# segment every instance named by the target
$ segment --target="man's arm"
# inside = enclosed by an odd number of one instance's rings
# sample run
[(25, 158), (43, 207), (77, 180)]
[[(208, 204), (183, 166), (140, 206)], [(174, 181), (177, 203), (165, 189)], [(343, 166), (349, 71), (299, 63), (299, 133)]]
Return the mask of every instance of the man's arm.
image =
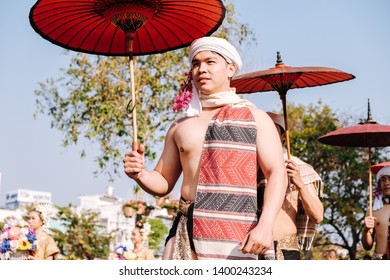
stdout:
[(313, 183), (311, 183), (304, 186), (301, 190), (300, 188), (299, 193), (303, 208), (304, 208), (305, 212), (314, 223), (319, 224), (322, 222), (323, 218), (324, 209), (321, 201), (317, 195), (316, 192), (315, 187)]
[(324, 209), (322, 204), (318, 196), (317, 197), (317, 192), (314, 183), (312, 183), (305, 185), (301, 177), (299, 167), (294, 161), (290, 159), (291, 160), (286, 160), (287, 166), (286, 166), (288, 177), (290, 178), (291, 182), (299, 191), (299, 195), (305, 212), (314, 223), (319, 224), (323, 219), (323, 215)]
[(177, 125), (175, 122), (170, 128), (166, 136), (163, 152), (154, 170), (148, 171), (144, 169), (144, 147), (142, 144), (138, 150), (139, 151), (132, 151), (127, 153), (124, 158), (124, 171), (130, 178), (134, 179), (143, 190), (152, 195), (163, 196), (171, 192), (175, 185), (182, 171), (180, 163), (179, 153), (173, 137)]
[(363, 248), (368, 251), (369, 249), (370, 251), (372, 247), (374, 242), (374, 238), (375, 233), (374, 231), (376, 218), (372, 216), (369, 216), (368, 212), (367, 212), (364, 220), (364, 224), (361, 241), (362, 241)]
[(246, 253), (263, 254), (273, 245), (273, 230), (274, 222), (283, 202), (287, 186), (287, 175), (283, 155), (282, 145), (277, 131), (273, 122), (269, 116), (264, 112), (258, 109), (252, 111), (257, 123), (257, 151), (259, 164), (267, 180), (267, 186), (265, 190), (263, 209), (258, 225), (250, 232), (244, 240), (242, 246), (242, 251)]

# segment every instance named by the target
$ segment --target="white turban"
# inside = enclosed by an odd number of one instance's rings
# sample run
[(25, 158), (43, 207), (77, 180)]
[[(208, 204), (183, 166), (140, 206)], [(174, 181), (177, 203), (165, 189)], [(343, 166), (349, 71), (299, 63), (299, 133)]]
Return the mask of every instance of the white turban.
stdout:
[(190, 47), (189, 54), (189, 60), (191, 65), (193, 59), (199, 52), (204, 51), (212, 51), (217, 53), (223, 57), (228, 63), (234, 63), (237, 68), (236, 74), (242, 67), (242, 61), (240, 56), (235, 47), (225, 39), (216, 37), (203, 37), (193, 41)]
[(377, 174), (376, 177), (377, 184), (379, 185), (379, 181), (382, 176), (386, 175), (390, 176), (390, 166), (386, 166), (382, 168), (381, 168)]
[(386, 166), (382, 168), (381, 168), (377, 174), (376, 177), (377, 187), (374, 193), (375, 195), (373, 203), (373, 211), (375, 211), (380, 209), (383, 207), (382, 196), (383, 198), (382, 191), (380, 185), (380, 181), (381, 177), (385, 175), (390, 176), (390, 166)]
[[(236, 65), (237, 69), (234, 75), (238, 73), (242, 66), (242, 61), (240, 56), (235, 47), (225, 39), (216, 37), (203, 37), (193, 41), (190, 47), (189, 54), (189, 60), (191, 65), (193, 59), (199, 52), (204, 51), (210, 51), (215, 52), (222, 56), (228, 63), (232, 63)], [(193, 93), (192, 98), (189, 104), (189, 107), (186, 112), (186, 116), (192, 116), (199, 115), (202, 111), (201, 105), (198, 92), (194, 85), (192, 86)]]

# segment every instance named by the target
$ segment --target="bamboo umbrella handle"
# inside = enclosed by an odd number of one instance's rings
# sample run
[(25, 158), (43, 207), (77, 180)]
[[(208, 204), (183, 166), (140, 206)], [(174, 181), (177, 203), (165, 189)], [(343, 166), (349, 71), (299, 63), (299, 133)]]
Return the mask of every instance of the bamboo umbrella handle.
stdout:
[(289, 136), (288, 123), (287, 112), (286, 97), (286, 93), (280, 92), (279, 92), (281, 100), (282, 100), (283, 112), (284, 119), (285, 125), (286, 144), (288, 159), (291, 159), (290, 145)]
[(371, 149), (369, 146), (369, 162), (368, 166), (369, 184), (369, 215), (371, 218), (372, 214), (372, 179), (371, 162)]
[(137, 101), (136, 103), (135, 93), (134, 72), (133, 50), (133, 47), (134, 33), (130, 31), (126, 32), (125, 33), (126, 41), (126, 46), (125, 46), (129, 53), (130, 75), (131, 98), (131, 99), (133, 103), (132, 114), (133, 136), (132, 150), (137, 152), (138, 148), (138, 144), (137, 141), (138, 137), (137, 128), (136, 107)]
[(133, 101), (132, 115), (133, 133), (133, 138), (132, 149), (133, 151), (137, 151), (138, 149), (138, 145), (137, 141), (138, 137), (137, 132), (137, 128), (136, 109), (135, 88), (134, 83), (134, 62), (132, 58), (130, 60), (130, 66), (131, 86), (131, 97)]

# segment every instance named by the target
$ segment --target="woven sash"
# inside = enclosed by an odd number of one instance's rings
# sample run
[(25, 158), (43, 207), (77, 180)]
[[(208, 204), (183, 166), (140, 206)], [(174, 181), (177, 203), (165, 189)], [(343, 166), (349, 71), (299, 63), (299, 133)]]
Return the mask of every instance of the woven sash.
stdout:
[[(311, 250), (312, 245), (316, 234), (317, 224), (313, 222), (305, 212), (301, 201), (299, 201), (298, 206), (298, 210), (297, 214), (296, 221), (298, 240), (299, 245), (301, 250)], [(314, 170), (312, 166), (292, 155), (291, 158), (299, 167), (300, 175), (302, 180), (305, 185), (312, 184), (315, 186), (317, 195), (322, 199), (323, 193), (323, 183), (318, 173)]]
[(256, 139), (257, 130), (255, 121), (251, 112), (247, 107), (235, 108), (231, 106), (223, 106), (214, 116), (211, 120), (206, 134), (201, 157), (200, 168), (194, 209), (193, 228), (193, 238), (198, 259), (257, 259), (257, 255), (241, 253), (238, 249), (246, 234), (256, 226), (258, 218), (256, 214), (257, 206), (257, 192), (256, 188), (257, 166)]

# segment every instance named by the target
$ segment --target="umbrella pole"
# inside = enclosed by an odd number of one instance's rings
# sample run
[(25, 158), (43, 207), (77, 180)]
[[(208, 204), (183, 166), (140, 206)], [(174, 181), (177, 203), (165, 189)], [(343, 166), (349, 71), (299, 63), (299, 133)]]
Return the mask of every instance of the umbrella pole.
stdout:
[(369, 216), (372, 216), (372, 179), (371, 162), (371, 149), (369, 146), (369, 153), (368, 151), (369, 159), (368, 173), (369, 177)]
[(139, 150), (138, 149), (138, 138), (137, 129), (136, 108), (135, 88), (134, 81), (134, 71), (133, 50), (133, 45), (134, 33), (130, 32), (125, 32), (126, 40), (126, 47), (129, 52), (130, 75), (131, 97), (131, 101), (132, 99), (133, 106), (131, 109), (132, 114), (133, 134), (132, 150), (135, 151)]
[(283, 111), (284, 120), (285, 124), (286, 145), (287, 151), (288, 159), (291, 159), (290, 144), (289, 138), (289, 134), (287, 118), (287, 114), (286, 97), (286, 93), (280, 92), (280, 97), (282, 101)]
[(134, 82), (134, 62), (131, 54), (130, 59), (130, 66), (131, 86), (131, 98), (133, 101), (132, 115), (133, 133), (133, 138), (132, 149), (133, 151), (137, 151), (138, 149), (138, 143), (137, 138), (138, 140), (137, 128), (136, 109), (135, 89)]

